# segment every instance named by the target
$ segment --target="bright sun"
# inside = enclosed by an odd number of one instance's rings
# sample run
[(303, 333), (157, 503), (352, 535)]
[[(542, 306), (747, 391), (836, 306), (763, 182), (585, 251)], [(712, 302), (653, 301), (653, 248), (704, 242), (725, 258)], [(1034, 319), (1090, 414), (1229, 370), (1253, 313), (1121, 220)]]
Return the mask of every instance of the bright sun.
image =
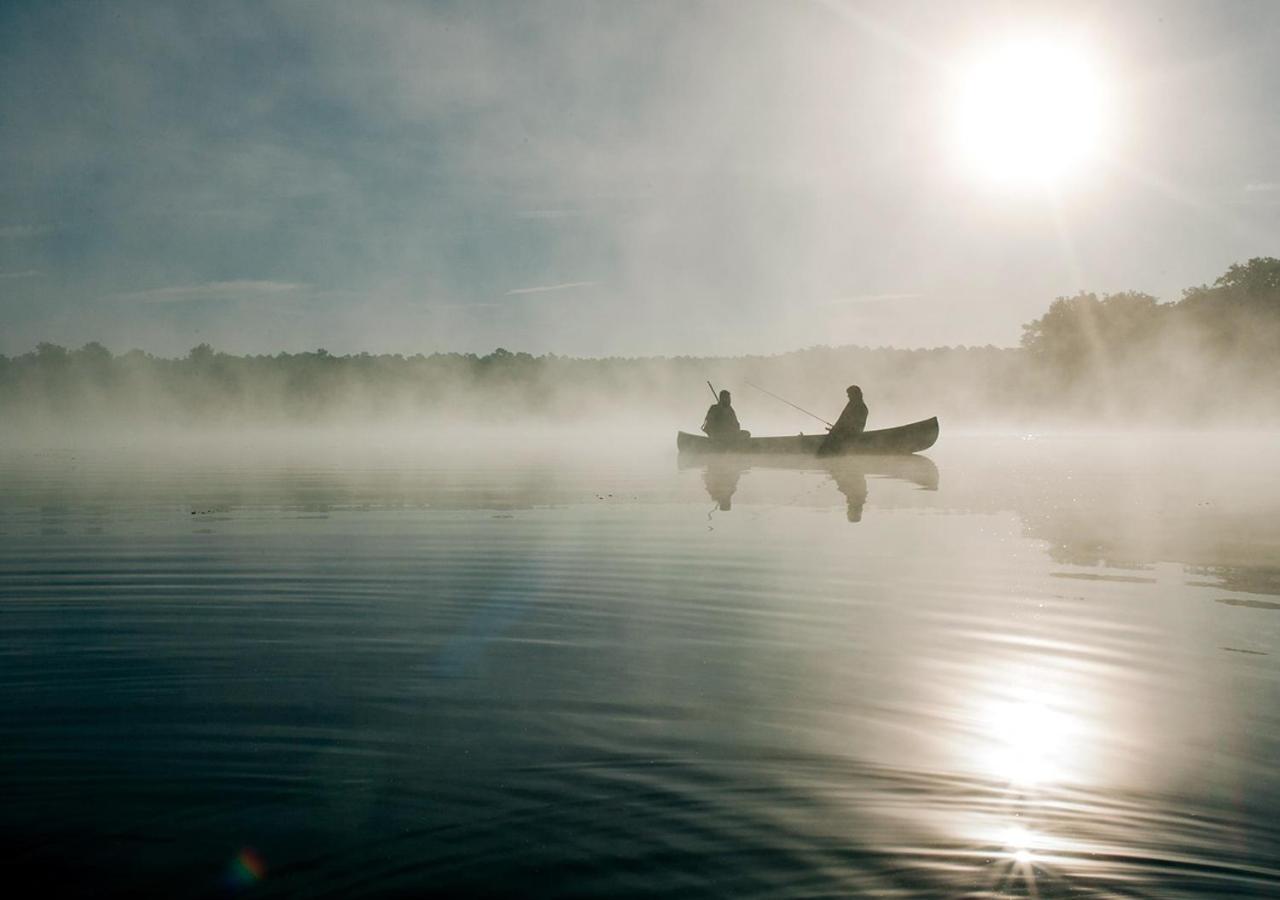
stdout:
[(1081, 47), (1064, 41), (1023, 39), (989, 49), (958, 70), (956, 103), (954, 108), (957, 146), (964, 163), (976, 173), (1001, 184), (1054, 186), (1100, 153), (1105, 121), (1106, 94), (1102, 77), (1089, 53)]

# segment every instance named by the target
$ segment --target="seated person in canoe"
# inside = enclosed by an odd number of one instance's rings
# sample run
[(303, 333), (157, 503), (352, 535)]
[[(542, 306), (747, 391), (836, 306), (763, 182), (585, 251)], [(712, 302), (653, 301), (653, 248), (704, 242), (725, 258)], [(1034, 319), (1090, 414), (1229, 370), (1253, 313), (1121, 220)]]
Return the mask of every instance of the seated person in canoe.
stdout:
[(709, 407), (701, 430), (710, 438), (717, 441), (730, 441), (746, 438), (750, 436), (749, 432), (741, 429), (736, 414), (731, 405), (731, 396), (729, 390), (720, 390), (718, 402)]
[(848, 401), (844, 409), (819, 448), (818, 455), (830, 455), (839, 453), (846, 446), (864, 432), (869, 410), (863, 401), (861, 387), (854, 385), (847, 388)]

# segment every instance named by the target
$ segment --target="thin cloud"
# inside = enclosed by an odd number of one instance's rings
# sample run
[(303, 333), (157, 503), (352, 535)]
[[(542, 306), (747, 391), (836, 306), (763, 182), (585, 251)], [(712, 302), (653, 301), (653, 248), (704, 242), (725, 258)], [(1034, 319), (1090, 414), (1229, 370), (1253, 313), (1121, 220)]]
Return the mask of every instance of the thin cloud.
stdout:
[(512, 289), (506, 292), (503, 296), (509, 296), (533, 294), (567, 290), (597, 285), (600, 282), (592, 281), (581, 281), (577, 282), (564, 283), (552, 285), (529, 287)]
[(575, 209), (532, 209), (518, 211), (515, 216), (522, 219), (541, 220), (556, 220), (579, 217), (587, 214), (583, 211)]
[(25, 271), (5, 272), (0, 272), (0, 280), (11, 279), (19, 279), (37, 277), (44, 274), (37, 270), (23, 270)]
[(856, 304), (904, 301), (920, 299), (925, 295), (918, 293), (882, 293), (860, 295), (838, 298), (828, 301), (826, 305), (831, 306), (840, 306)]
[(306, 288), (304, 284), (263, 280), (232, 280), (189, 285), (173, 286), (134, 292), (111, 294), (112, 299), (153, 303), (176, 303), (209, 300), (231, 300), (252, 297), (266, 297), (293, 293)]
[(53, 226), (44, 224), (13, 224), (0, 226), (0, 239), (18, 239), (38, 237), (52, 233), (54, 230)]

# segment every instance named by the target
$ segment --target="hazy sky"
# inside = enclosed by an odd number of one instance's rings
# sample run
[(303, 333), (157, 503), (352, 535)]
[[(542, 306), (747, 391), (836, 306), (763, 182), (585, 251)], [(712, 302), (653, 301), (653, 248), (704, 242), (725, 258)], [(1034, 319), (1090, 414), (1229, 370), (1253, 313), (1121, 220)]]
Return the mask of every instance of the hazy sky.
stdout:
[[(59, 3), (0, 3), (0, 353), (24, 352), (41, 340), (176, 354), (203, 340), (235, 353), (328, 347), (333, 352), (521, 349), (586, 355), (773, 352), (814, 344), (1012, 344), (1054, 296), (1081, 290), (1143, 289), (1167, 300), (1247, 257), (1280, 253), (1280, 2), (1221, 3), (663, 2)], [(954, 142), (957, 73), (992, 45), (1029, 36), (1087, 46), (1108, 99), (1098, 155), (1046, 189), (993, 184), (962, 164)]]

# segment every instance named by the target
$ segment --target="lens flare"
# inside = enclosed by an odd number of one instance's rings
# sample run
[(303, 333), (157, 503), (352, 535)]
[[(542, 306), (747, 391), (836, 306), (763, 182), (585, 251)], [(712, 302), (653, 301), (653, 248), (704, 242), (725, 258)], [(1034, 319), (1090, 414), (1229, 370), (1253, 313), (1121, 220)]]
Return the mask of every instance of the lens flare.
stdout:
[(255, 884), (263, 879), (266, 873), (266, 866), (259, 854), (255, 850), (245, 847), (229, 864), (226, 880), (229, 885), (236, 888), (246, 888)]

